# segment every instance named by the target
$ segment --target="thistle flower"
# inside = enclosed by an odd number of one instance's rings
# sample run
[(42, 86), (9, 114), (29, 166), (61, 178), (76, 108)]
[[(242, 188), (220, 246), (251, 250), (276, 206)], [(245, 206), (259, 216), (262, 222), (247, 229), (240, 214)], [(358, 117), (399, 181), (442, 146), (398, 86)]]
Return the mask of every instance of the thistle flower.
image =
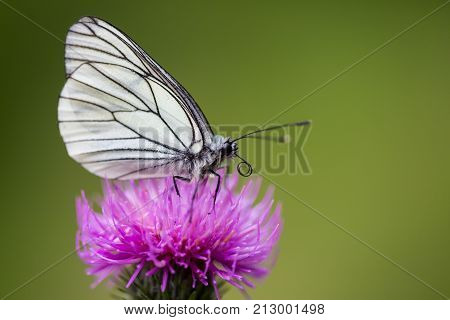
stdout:
[(213, 201), (216, 179), (200, 183), (196, 197), (192, 199), (196, 183), (178, 182), (180, 197), (176, 192), (171, 178), (144, 180), (126, 183), (104, 182), (104, 197), (100, 202), (102, 214), (95, 212), (83, 193), (77, 200), (78, 229), (77, 238), (77, 248), (79, 256), (88, 265), (87, 274), (97, 276), (94, 286), (109, 276), (125, 281), (121, 289), (128, 297), (157, 299), (220, 298), (220, 282), (226, 282), (244, 291), (246, 286), (253, 287), (252, 279), (264, 278), (270, 270), (269, 260), (280, 236), (282, 224), (279, 205), (273, 210), (272, 187), (268, 190), (261, 201), (255, 204), (261, 182), (257, 179), (251, 180), (239, 190), (237, 186), (238, 178), (236, 174), (231, 174), (222, 185), (213, 210)]

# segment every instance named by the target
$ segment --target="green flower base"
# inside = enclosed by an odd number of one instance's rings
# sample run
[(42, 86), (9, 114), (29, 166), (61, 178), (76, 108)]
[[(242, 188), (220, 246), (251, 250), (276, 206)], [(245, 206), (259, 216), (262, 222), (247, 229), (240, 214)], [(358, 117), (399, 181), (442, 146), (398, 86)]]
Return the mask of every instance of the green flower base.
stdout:
[[(145, 276), (146, 271), (144, 267), (129, 288), (126, 288), (126, 285), (133, 273), (132, 268), (127, 268), (121, 274), (117, 282), (117, 293), (113, 296), (118, 299), (137, 300), (216, 300), (217, 298), (213, 286), (206, 286), (198, 282), (195, 288), (192, 287), (192, 277), (191, 273), (184, 269), (178, 269), (169, 279), (165, 291), (161, 292), (162, 272), (158, 272), (151, 276)], [(218, 281), (217, 285), (221, 296), (224, 292), (224, 281)]]

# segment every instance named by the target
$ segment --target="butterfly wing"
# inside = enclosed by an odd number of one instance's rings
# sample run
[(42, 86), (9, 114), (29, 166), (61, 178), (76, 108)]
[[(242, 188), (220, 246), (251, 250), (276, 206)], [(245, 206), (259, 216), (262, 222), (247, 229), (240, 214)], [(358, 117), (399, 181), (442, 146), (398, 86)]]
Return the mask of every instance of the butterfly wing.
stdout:
[(207, 121), (197, 104), (182, 86), (151, 58), (131, 39), (112, 25), (97, 18), (84, 17), (70, 28), (66, 41), (66, 67), (67, 81), (62, 91), (59, 102), (58, 115), (60, 130), (70, 156), (80, 163), (89, 171), (102, 177), (120, 179), (126, 179), (188, 174), (183, 165), (187, 153), (194, 154), (200, 151), (204, 144), (211, 141), (213, 134)]
[(122, 66), (102, 63), (84, 63), (70, 74), (60, 96), (58, 111), (59, 128), (69, 154), (73, 158), (91, 172), (104, 178), (122, 179), (158, 177), (176, 174), (184, 175), (182, 163), (196, 139), (194, 127), (196, 125), (191, 115), (182, 107), (182, 103), (165, 85), (153, 78), (144, 77), (133, 70)]
[[(66, 72), (69, 76), (77, 67), (86, 62), (97, 62), (120, 65), (131, 69), (144, 76), (153, 78), (164, 84), (182, 103), (182, 107), (186, 109), (197, 124), (198, 130), (198, 134), (201, 138), (202, 143), (210, 143), (214, 135), (206, 118), (201, 110), (194, 100), (179, 82), (178, 82), (128, 36), (110, 23), (95, 17), (83, 17), (75, 24), (69, 30), (66, 41)], [(198, 146), (194, 146), (194, 152), (200, 150), (202, 145)]]

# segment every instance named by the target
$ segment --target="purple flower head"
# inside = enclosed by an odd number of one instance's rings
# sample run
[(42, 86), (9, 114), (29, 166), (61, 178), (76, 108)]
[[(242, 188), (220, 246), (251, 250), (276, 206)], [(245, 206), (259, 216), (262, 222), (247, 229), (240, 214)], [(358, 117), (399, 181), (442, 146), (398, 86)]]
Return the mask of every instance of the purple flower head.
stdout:
[(268, 190), (262, 200), (255, 204), (261, 182), (259, 179), (251, 180), (238, 190), (238, 177), (236, 173), (226, 177), (226, 182), (221, 185), (214, 211), (212, 210), (216, 179), (212, 179), (199, 185), (198, 193), (192, 203), (192, 197), (196, 183), (177, 182), (181, 197), (176, 192), (171, 178), (143, 180), (129, 183), (104, 182), (104, 197), (100, 204), (103, 213), (96, 213), (83, 194), (77, 200), (77, 209), (79, 229), (77, 235), (77, 249), (82, 260), (89, 266), (87, 273), (98, 277), (95, 285), (110, 275), (117, 276), (124, 268), (132, 266), (134, 271), (127, 284), (128, 288), (142, 271), (147, 276), (151, 276), (159, 272), (161, 276), (161, 291), (165, 290), (172, 276), (179, 270), (186, 270), (192, 277), (192, 287), (200, 283), (206, 286), (214, 286), (218, 298), (217, 280), (222, 279), (242, 290), (245, 285), (254, 287), (249, 278), (263, 278), (269, 271), (267, 261), (279, 239), (282, 225), (279, 205), (273, 210), (272, 187)]

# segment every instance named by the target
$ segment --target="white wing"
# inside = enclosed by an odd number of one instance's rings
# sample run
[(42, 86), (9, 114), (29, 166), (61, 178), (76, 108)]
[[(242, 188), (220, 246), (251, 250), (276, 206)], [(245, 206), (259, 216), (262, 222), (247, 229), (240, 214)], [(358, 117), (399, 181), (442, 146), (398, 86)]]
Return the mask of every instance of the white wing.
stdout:
[(128, 36), (117, 28), (107, 22), (95, 17), (83, 17), (75, 24), (70, 29), (66, 39), (66, 72), (69, 77), (81, 64), (88, 62), (98, 62), (119, 65), (135, 71), (145, 77), (153, 78), (166, 86), (168, 90), (182, 102), (181, 105), (190, 114), (196, 124), (194, 133), (196, 137), (194, 145), (190, 148), (193, 153), (199, 152), (202, 148), (204, 143), (210, 143), (213, 137), (213, 133), (206, 118), (194, 100), (180, 83), (179, 83)]
[(183, 107), (183, 103), (162, 83), (154, 78), (143, 76), (135, 70), (121, 65), (84, 62), (71, 71), (60, 97), (58, 111), (59, 128), (70, 156), (91, 172), (104, 178), (121, 179), (155, 177), (186, 174), (182, 161), (188, 153), (192, 153), (192, 146), (198, 143), (196, 133), (199, 129), (192, 115)]

